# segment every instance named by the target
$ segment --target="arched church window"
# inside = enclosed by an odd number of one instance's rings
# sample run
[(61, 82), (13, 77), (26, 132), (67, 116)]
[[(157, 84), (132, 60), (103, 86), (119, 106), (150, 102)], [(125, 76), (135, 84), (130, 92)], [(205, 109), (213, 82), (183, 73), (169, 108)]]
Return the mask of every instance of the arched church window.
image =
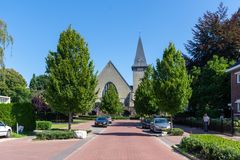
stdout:
[(111, 84), (115, 89), (116, 93), (118, 93), (116, 87), (112, 82), (109, 82), (105, 84), (102, 94), (102, 97), (104, 95), (110, 86)]

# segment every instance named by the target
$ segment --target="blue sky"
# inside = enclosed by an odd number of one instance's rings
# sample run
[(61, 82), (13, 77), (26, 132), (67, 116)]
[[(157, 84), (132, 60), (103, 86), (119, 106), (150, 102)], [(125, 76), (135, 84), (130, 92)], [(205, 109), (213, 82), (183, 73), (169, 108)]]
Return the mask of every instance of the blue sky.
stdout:
[[(1, 11), (0, 18), (7, 23), (9, 32), (14, 38), (14, 43), (11, 56), (10, 48), (7, 50), (5, 59), (6, 67), (13, 68), (23, 75), (25, 79), (29, 82), (34, 72), (37, 75), (45, 73), (45, 58), (50, 50), (55, 51), (59, 37), (59, 34), (71, 24), (85, 39), (89, 46), (91, 57), (95, 64), (96, 71), (100, 72), (109, 60), (111, 60), (129, 84), (132, 85), (132, 75), (131, 66), (133, 63), (140, 31), (141, 33), (145, 54), (148, 64), (154, 64), (157, 58), (162, 58), (163, 49), (167, 47), (169, 42), (175, 43), (177, 49), (180, 49), (183, 53), (187, 53), (183, 44), (193, 37), (191, 30), (198, 20), (207, 10), (215, 12), (220, 2), (219, 0), (84, 0), (40, 0), (42, 1), (12, 0), (5, 1), (1, 0)], [(240, 0), (224, 0), (222, 1), (229, 9), (229, 16), (240, 7)]]

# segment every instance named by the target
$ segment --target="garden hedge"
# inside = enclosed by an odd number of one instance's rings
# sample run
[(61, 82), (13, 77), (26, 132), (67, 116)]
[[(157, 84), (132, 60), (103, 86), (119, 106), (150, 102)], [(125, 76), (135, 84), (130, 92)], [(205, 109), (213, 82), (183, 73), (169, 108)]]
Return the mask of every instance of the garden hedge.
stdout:
[(39, 130), (47, 130), (51, 129), (52, 126), (52, 122), (50, 121), (36, 121), (36, 129)]
[(34, 108), (32, 104), (30, 103), (14, 103), (9, 104), (0, 104), (0, 121), (2, 121), (15, 129), (17, 123), (20, 125), (24, 126), (24, 131), (31, 131), (35, 129), (36, 124), (35, 119)]
[(68, 139), (75, 138), (75, 134), (74, 131), (60, 130), (45, 130), (47, 131), (37, 132), (36, 135), (36, 139), (42, 140), (46, 140), (61, 139)]
[(200, 135), (196, 134), (198, 135), (190, 135), (190, 137), (187, 137), (183, 138), (179, 146), (179, 147), (185, 151), (194, 155), (202, 159), (211, 160), (239, 160), (240, 158), (240, 142), (227, 139), (218, 136), (203, 134), (204, 135)]

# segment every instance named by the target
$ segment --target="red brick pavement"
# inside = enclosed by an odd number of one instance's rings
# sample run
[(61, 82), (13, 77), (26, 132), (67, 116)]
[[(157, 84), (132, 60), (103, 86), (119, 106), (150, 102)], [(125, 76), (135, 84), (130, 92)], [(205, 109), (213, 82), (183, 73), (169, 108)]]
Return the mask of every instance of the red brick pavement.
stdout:
[[(0, 144), (0, 160), (45, 160), (49, 159), (55, 155), (56, 155), (62, 152), (72, 146), (76, 144), (79, 140), (75, 139), (67, 140), (56, 140), (44, 141), (32, 140), (32, 137), (26, 137), (28, 138), (14, 139), (1, 139)], [(92, 128), (90, 127), (94, 124), (93, 120), (88, 122), (79, 124), (80, 125), (74, 125), (73, 129), (80, 129), (84, 130)]]
[(64, 150), (78, 141), (76, 140), (61, 140), (41, 141), (34, 141), (30, 138), (21, 138), (21, 139), (5, 141), (0, 143), (0, 159), (3, 160), (46, 160), (53, 156), (54, 155)]
[(186, 158), (178, 154), (173, 151), (168, 147), (162, 143), (160, 139), (156, 137), (147, 135), (140, 129), (135, 126), (136, 122), (130, 121), (118, 121), (113, 123), (115, 124), (107, 128), (103, 133), (96, 137), (88, 143), (71, 154), (67, 159), (72, 160), (79, 160), (77, 159), (86, 160), (182, 160)]

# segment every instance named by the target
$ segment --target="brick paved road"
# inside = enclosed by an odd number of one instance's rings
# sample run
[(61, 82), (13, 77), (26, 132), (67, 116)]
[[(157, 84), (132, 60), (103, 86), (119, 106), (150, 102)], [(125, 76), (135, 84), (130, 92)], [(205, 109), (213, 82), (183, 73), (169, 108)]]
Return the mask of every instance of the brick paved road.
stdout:
[(173, 151), (168, 147), (161, 142), (159, 138), (152, 136), (150, 136), (142, 131), (142, 130), (136, 127), (136, 121), (119, 121), (115, 122), (113, 126), (109, 127), (102, 133), (77, 150), (67, 157), (68, 160), (79, 160), (77, 159), (86, 160), (182, 160), (186, 159), (186, 158), (178, 154)]

